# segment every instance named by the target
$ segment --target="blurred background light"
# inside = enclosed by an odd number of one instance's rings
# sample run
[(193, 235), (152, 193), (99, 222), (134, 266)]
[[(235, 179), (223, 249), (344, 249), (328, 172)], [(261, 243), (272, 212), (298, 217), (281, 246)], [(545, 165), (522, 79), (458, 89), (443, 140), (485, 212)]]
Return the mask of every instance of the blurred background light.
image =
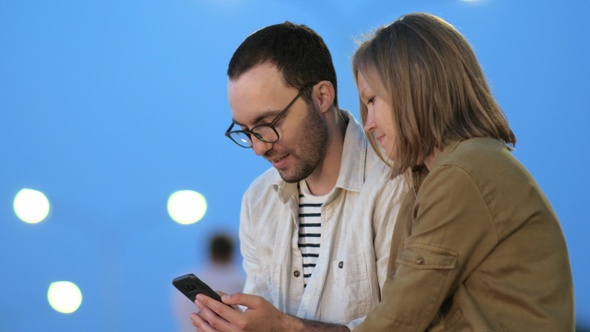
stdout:
[(50, 209), (50, 203), (46, 196), (42, 192), (35, 190), (26, 188), (19, 191), (14, 198), (14, 204), (13, 204), (15, 213), (19, 219), (26, 223), (35, 224), (41, 222), (48, 216)]
[(207, 204), (203, 195), (195, 191), (189, 190), (181, 190), (174, 193), (169, 197), (167, 207), (170, 217), (176, 222), (180, 224), (192, 224), (202, 219), (206, 212), (207, 208)]
[(80, 306), (82, 302), (82, 293), (77, 285), (68, 281), (58, 281), (51, 283), (48, 289), (47, 296), (50, 306), (55, 310), (61, 313), (68, 314), (75, 312)]

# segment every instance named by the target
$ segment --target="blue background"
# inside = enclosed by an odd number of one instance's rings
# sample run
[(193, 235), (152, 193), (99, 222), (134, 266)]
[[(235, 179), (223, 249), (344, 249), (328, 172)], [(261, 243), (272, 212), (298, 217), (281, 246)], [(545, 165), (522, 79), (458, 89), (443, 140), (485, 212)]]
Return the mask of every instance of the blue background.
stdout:
[[(574, 276), (578, 322), (590, 324), (590, 264), (588, 260), (589, 207), (587, 189), (590, 183), (585, 168), (589, 163), (588, 88), (590, 49), (589, 1), (513, 1), (485, 0), (474, 2), (454, 0), (381, 1), (291, 0), (279, 1), (235, 0), (21, 1), (0, 0), (0, 331), (173, 331), (174, 319), (171, 307), (171, 279), (200, 265), (205, 257), (204, 243), (211, 232), (221, 229), (237, 235), (241, 195), (253, 178), (271, 165), (248, 150), (239, 148), (222, 135), (231, 120), (226, 94), (226, 67), (234, 50), (248, 34), (261, 27), (287, 20), (306, 24), (321, 34), (332, 51), (338, 75), (340, 105), (358, 115), (357, 95), (349, 64), (358, 36), (407, 12), (424, 11), (439, 15), (460, 30), (471, 42), (499, 102), (506, 113), (518, 139), (515, 154), (537, 179), (559, 215), (568, 243)], [(172, 192), (188, 188), (202, 193), (208, 201), (208, 212), (200, 222), (187, 226), (175, 224), (166, 213), (166, 201)], [(13, 198), (22, 187), (44, 191), (53, 206), (49, 218), (36, 226), (20, 222), (12, 209)], [(85, 300), (74, 314), (61, 314), (50, 308), (46, 296), (50, 282), (69, 279), (81, 288)]]

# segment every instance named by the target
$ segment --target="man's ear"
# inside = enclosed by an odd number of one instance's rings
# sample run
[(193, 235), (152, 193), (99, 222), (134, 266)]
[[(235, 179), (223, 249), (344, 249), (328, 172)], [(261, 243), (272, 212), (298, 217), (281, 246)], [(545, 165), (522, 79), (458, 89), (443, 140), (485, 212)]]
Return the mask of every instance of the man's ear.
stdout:
[(331, 109), (333, 105), (335, 96), (335, 91), (334, 87), (331, 82), (327, 81), (321, 81), (313, 87), (312, 98), (313, 101), (321, 112), (324, 113)]

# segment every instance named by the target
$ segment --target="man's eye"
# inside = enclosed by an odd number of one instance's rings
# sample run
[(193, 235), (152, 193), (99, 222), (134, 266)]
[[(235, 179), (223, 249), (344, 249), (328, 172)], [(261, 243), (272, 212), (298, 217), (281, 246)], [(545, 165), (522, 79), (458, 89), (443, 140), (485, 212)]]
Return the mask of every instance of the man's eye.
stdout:
[(374, 101), (375, 97), (372, 97), (368, 99), (366, 103), (368, 106), (368, 104), (372, 104)]

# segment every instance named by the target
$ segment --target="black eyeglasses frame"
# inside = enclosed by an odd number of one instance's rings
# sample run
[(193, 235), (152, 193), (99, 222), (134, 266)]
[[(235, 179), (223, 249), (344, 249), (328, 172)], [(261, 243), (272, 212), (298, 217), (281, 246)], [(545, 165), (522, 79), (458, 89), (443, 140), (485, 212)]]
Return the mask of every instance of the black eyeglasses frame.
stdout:
[[(255, 126), (250, 129), (232, 131), (231, 129), (236, 125), (233, 121), (227, 130), (226, 129), (225, 136), (226, 136), (239, 146), (245, 148), (253, 148), (253, 142), (251, 136), (252, 135), (262, 142), (269, 143), (275, 143), (281, 138), (275, 127), (276, 123), (282, 118), (296, 101), (308, 90), (312, 87), (318, 83), (315, 83), (304, 86), (299, 92), (287, 106), (269, 123), (260, 124)], [(256, 128), (269, 127), (275, 134), (277, 138), (274, 140), (265, 140), (260, 134), (256, 132)], [(247, 137), (249, 145), (247, 146), (241, 144), (232, 137), (232, 134), (241, 134)]]

